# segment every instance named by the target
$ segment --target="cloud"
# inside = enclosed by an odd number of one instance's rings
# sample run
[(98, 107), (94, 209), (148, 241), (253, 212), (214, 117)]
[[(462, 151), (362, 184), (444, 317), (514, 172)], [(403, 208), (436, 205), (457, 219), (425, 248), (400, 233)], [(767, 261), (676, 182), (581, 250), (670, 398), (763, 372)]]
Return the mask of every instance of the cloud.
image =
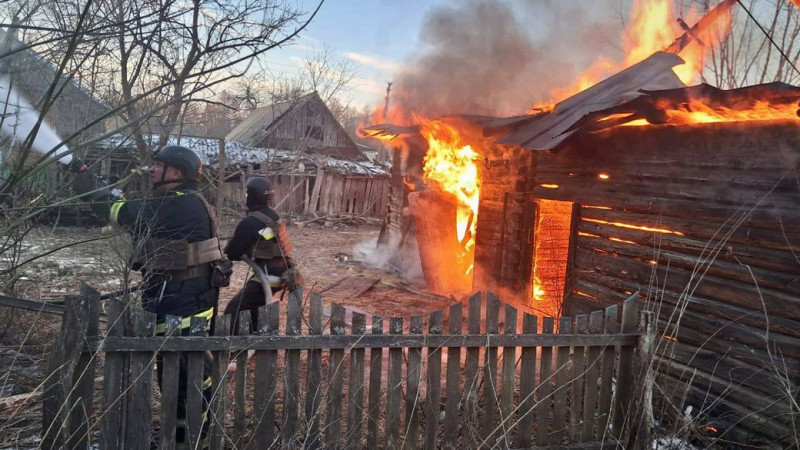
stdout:
[(395, 61), (383, 59), (365, 54), (354, 52), (346, 52), (343, 56), (353, 61), (366, 66), (389, 72), (395, 72), (400, 71), (401, 65)]

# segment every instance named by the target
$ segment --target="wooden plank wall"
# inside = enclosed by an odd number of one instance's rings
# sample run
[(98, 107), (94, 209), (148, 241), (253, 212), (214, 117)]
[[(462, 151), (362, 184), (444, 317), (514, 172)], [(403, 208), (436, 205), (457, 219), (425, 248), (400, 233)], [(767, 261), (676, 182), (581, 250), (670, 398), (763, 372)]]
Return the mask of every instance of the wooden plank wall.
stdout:
[[(534, 196), (580, 203), (572, 250), (571, 286), (567, 300), (568, 314), (584, 313), (607, 306), (642, 288), (650, 309), (657, 312), (659, 331), (663, 336), (656, 349), (663, 361), (659, 382), (678, 412), (689, 405), (720, 420), (715, 424), (725, 439), (750, 439), (796, 443), (791, 423), (798, 420), (798, 410), (791, 410), (787, 382), (796, 384), (800, 366), (800, 241), (800, 184), (796, 167), (800, 157), (800, 130), (795, 123), (681, 125), (621, 128), (580, 137), (554, 154), (537, 153)], [(541, 188), (541, 184), (558, 184), (558, 189)], [(608, 180), (597, 178), (600, 173), (608, 173)], [(628, 225), (646, 226), (650, 229), (635, 229)]]
[[(388, 178), (351, 177), (343, 177), (328, 171), (317, 171), (316, 175), (303, 174), (294, 176), (294, 190), (290, 185), (292, 181), (290, 175), (270, 175), (266, 177), (273, 183), (276, 204), (283, 202), (275, 209), (279, 212), (300, 212), (324, 214), (351, 214), (372, 217), (382, 217), (385, 212), (388, 199)], [(223, 193), (227, 201), (237, 205), (244, 206), (245, 190), (241, 181), (224, 183)]]
[(532, 152), (518, 148), (485, 144), (478, 149), (490, 162), (481, 161), (477, 163), (482, 179), (482, 183), (477, 223), (475, 253), (475, 287), (483, 289), (499, 286), (519, 292), (527, 290), (530, 284), (531, 268), (531, 257), (533, 245), (529, 231), (533, 224), (534, 204), (526, 193), (529, 189), (529, 175), (533, 164)]
[[(444, 310), (407, 319), (372, 316), (369, 334), (366, 316), (332, 303), (326, 325), (322, 297), (312, 293), (308, 302), (298, 289), (284, 302), (273, 303), (259, 309), (257, 330), (250, 336), (250, 311), (240, 314), (240, 336), (229, 336), (231, 316), (218, 317), (213, 337), (204, 337), (205, 319), (193, 318), (188, 334), (180, 318), (168, 316), (165, 321), (166, 337), (154, 337), (154, 315), (113, 301), (108, 324), (122, 324), (130, 317), (130, 326), (114, 326), (107, 336), (92, 336), (82, 354), (94, 365), (90, 352), (99, 351), (106, 355), (104, 398), (100, 414), (65, 423), (66, 432), (84, 429), (77, 437), (87, 443), (95, 438), (84, 430), (102, 428), (102, 448), (150, 448), (149, 433), (155, 413), (160, 415), (158, 439), (159, 448), (174, 448), (177, 404), (178, 358), (182, 352), (188, 357), (187, 378), (194, 388), (187, 391), (187, 423), (191, 444), (196, 444), (201, 432), (201, 389), (204, 351), (214, 353), (209, 443), (212, 450), (233, 447), (258, 448), (313, 447), (352, 448), (472, 448), (496, 446), (506, 448), (606, 448), (600, 443), (624, 436), (627, 409), (638, 401), (630, 380), (616, 391), (617, 404), (611, 398), (614, 376), (624, 378), (633, 373), (633, 358), (638, 346), (638, 298), (627, 299), (621, 310), (616, 306), (574, 319), (562, 318), (557, 328), (553, 318), (539, 318), (502, 304), (495, 295), (478, 293)], [(155, 351), (163, 358), (162, 386), (166, 386), (159, 409), (153, 409)], [(77, 383), (91, 388), (94, 378), (77, 372)], [(92, 410), (92, 394), (83, 391), (84, 409)], [(230, 357), (238, 363), (235, 374), (225, 372)], [(247, 350), (254, 350), (254, 361), (248, 362)], [(99, 300), (94, 298), (94, 316), (98, 313)], [(53, 366), (63, 361), (55, 354)]]

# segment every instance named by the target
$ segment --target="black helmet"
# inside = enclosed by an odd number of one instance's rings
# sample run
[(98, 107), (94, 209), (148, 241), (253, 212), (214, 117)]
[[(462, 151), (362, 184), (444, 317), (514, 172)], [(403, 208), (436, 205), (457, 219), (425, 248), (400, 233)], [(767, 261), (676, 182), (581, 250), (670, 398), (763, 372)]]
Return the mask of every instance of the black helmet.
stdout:
[(178, 168), (183, 174), (186, 179), (195, 180), (201, 174), (202, 163), (198, 155), (187, 147), (175, 145), (168, 145), (162, 147), (154, 153), (153, 160), (162, 162), (166, 165)]
[(272, 188), (271, 183), (267, 178), (261, 177), (252, 177), (247, 181), (246, 185), (246, 189), (249, 194), (253, 194), (259, 196), (265, 197), (272, 192)]

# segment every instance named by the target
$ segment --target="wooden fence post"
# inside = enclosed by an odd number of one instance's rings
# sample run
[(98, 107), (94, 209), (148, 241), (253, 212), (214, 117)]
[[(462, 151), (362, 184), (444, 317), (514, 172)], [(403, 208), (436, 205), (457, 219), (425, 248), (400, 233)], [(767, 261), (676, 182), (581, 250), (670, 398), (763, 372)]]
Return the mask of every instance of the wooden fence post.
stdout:
[[(534, 409), (535, 403), (534, 399), (536, 364), (536, 355), (537, 351), (536, 347), (526, 346), (521, 348), (520, 394), (519, 419), (516, 423), (516, 446), (526, 448), (532, 446), (532, 442), (534, 417)], [(523, 316), (523, 334), (536, 334), (538, 325), (538, 317), (525, 313)]]
[[(401, 401), (402, 379), (403, 348), (389, 348), (389, 355), (386, 412), (386, 443), (385, 448), (390, 449), (394, 449), (399, 448), (399, 434), (401, 426)], [(389, 322), (389, 333), (393, 335), (401, 335), (403, 331), (403, 318), (391, 318)]]
[[(278, 355), (277, 350), (266, 350), (264, 351), (256, 351), (255, 378), (258, 382), (254, 385), (254, 413), (257, 420), (254, 433), (255, 439), (253, 448), (262, 449), (271, 448), (276, 444), (275, 427), (275, 413)], [(272, 336), (278, 334), (280, 317), (280, 302), (274, 302), (259, 308), (258, 323), (259, 336)]]
[[(125, 448), (146, 450), (150, 448), (150, 437), (152, 421), (152, 395), (153, 365), (156, 355), (151, 351), (130, 352), (129, 378), (126, 382), (128, 391), (126, 408)], [(138, 337), (154, 337), (156, 318), (155, 314), (139, 309), (133, 309), (131, 313), (133, 329), (132, 334)]]
[[(322, 380), (322, 374), (323, 348), (316, 348), (308, 351), (305, 408), (305, 418), (307, 429), (305, 446), (312, 449), (321, 447), (320, 434), (320, 424), (322, 400), (324, 394)], [(310, 301), (308, 331), (309, 335), (318, 336), (323, 335), (323, 298), (313, 291), (310, 295)]]
[[(51, 449), (60, 448), (67, 445), (71, 448), (88, 448), (88, 414), (84, 414), (83, 409), (88, 407), (91, 414), (92, 391), (94, 376), (94, 359), (90, 356), (83, 356), (84, 346), (89, 334), (96, 335), (99, 321), (99, 293), (82, 284), (80, 296), (69, 296), (65, 298), (65, 311), (57, 345), (53, 349), (49, 357), (48, 368), (48, 377), (42, 397), (43, 401), (43, 431), (42, 448)], [(90, 377), (92, 381), (87, 381), (83, 377)]]
[[(496, 428), (498, 395), (497, 391), (498, 357), (498, 347), (489, 347), (485, 348), (483, 368), (483, 392), (484, 414), (481, 427), (481, 438), (484, 445), (494, 442), (492, 438)], [(486, 318), (485, 325), (487, 334), (498, 334), (499, 328), (499, 316), (500, 300), (493, 294), (487, 291), (486, 298)]]
[[(381, 408), (381, 402), (382, 394), (381, 390), (383, 361), (383, 348), (379, 347), (374, 347), (370, 349), (370, 373), (368, 393), (368, 404), (367, 423), (368, 427), (367, 448), (377, 448), (379, 439), (379, 428)], [(371, 333), (375, 335), (383, 334), (383, 318), (378, 316), (372, 316)]]
[[(501, 427), (502, 437), (500, 443), (502, 447), (510, 448), (512, 443), (512, 432), (515, 421), (514, 396), (515, 391), (516, 369), (516, 347), (512, 346), (507, 346), (503, 348), (503, 371), (502, 376), (501, 409)], [(510, 305), (505, 305), (505, 316), (504, 331), (506, 335), (517, 335), (517, 319), (518, 311)]]
[(634, 382), (637, 394), (633, 401), (630, 418), (627, 422), (629, 429), (628, 443), (630, 448), (648, 446), (652, 439), (653, 412), (652, 407), (652, 388), (655, 382), (655, 371), (653, 367), (653, 354), (655, 346), (656, 321), (653, 313), (649, 311), (642, 311), (638, 328), (640, 335), (634, 365), (638, 368)]
[[(284, 384), (284, 406), (283, 410), (282, 447), (296, 447), (298, 443), (296, 434), (299, 428), (299, 420), (300, 390), (301, 350), (286, 350)], [(286, 329), (285, 334), (289, 336), (300, 336), (302, 332), (301, 328), (302, 318), (302, 289), (297, 289), (289, 295)]]
[[(617, 381), (617, 399), (614, 408), (614, 413), (613, 432), (616, 437), (621, 437), (625, 423), (629, 414), (631, 405), (631, 394), (633, 383), (633, 373), (634, 349), (630, 348), (621, 348), (617, 372), (619, 375)], [(624, 301), (621, 320), (620, 332), (624, 334), (632, 334), (637, 332), (638, 304), (638, 291)]]
[[(364, 375), (365, 363), (365, 350), (362, 348), (353, 348), (350, 353), (350, 365), (348, 397), (347, 448), (362, 448), (362, 442), (363, 422), (364, 406), (364, 389), (365, 379)], [(366, 315), (354, 312), (352, 315), (352, 326), (351, 333), (354, 335), (364, 335), (366, 332)]]
[[(445, 416), (443, 428), (443, 444), (445, 449), (456, 449), (461, 447), (458, 441), (459, 431), (459, 412), (458, 408), (460, 400), (461, 347), (447, 347), (447, 354), (445, 407)], [(451, 335), (462, 334), (462, 324), (463, 306), (460, 302), (450, 306), (448, 321), (448, 330)]]
[[(432, 450), (436, 449), (436, 443), (438, 435), (438, 424), (440, 412), (442, 347), (427, 347), (427, 357), (426, 402), (424, 448), (427, 450)], [(439, 310), (430, 313), (428, 323), (428, 333), (431, 335), (438, 335), (442, 334), (443, 328), (443, 311)]]
[[(225, 423), (225, 398), (227, 394), (227, 369), (230, 355), (228, 350), (223, 350), (212, 353), (214, 358), (212, 387), (213, 389), (213, 394), (209, 412), (211, 420), (210, 439), (209, 444), (211, 450), (223, 450), (225, 447), (223, 440), (225, 433), (224, 427)], [(229, 337), (231, 326), (231, 315), (223, 316), (219, 315), (215, 317), (214, 332), (214, 336)]]
[[(103, 414), (101, 420), (101, 448), (111, 450), (122, 450), (124, 446), (124, 435), (126, 404), (126, 396), (123, 388), (126, 378), (125, 372), (126, 358), (122, 352), (107, 352), (105, 356), (103, 397)], [(125, 334), (126, 325), (130, 320), (130, 312), (122, 301), (113, 296), (109, 301), (109, 312), (106, 336), (121, 336)]]
[[(326, 393), (327, 403), (327, 417), (325, 435), (325, 445), (334, 448), (342, 448), (341, 432), (342, 428), (342, 409), (344, 369), (344, 349), (331, 349), (329, 354), (328, 388)], [(330, 329), (331, 336), (340, 336), (346, 333), (345, 311), (344, 307), (334, 303), (331, 308)]]
[[(422, 349), (418, 347), (408, 349), (407, 384), (405, 403), (405, 422), (406, 426), (404, 430), (403, 443), (403, 447), (407, 449), (414, 449), (419, 448), (419, 412), (421, 408), (420, 394), (419, 390), (422, 371)], [(409, 333), (413, 335), (421, 335), (423, 330), (423, 316), (412, 316), (410, 322)]]
[[(176, 448), (176, 435), (178, 402), (179, 376), (180, 372), (179, 367), (180, 354), (177, 352), (163, 352), (162, 357), (161, 405), (160, 442), (159, 449), (171, 450)], [(182, 318), (178, 316), (165, 316), (165, 337), (175, 336), (179, 336), (181, 332), (180, 326)]]

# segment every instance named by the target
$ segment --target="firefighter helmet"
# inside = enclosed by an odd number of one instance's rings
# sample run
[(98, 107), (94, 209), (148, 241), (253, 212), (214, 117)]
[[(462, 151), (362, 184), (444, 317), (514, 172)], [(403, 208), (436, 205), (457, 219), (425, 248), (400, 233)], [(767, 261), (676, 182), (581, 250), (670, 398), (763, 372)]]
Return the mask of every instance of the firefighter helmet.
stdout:
[(248, 194), (253, 194), (258, 196), (265, 197), (272, 192), (272, 187), (271, 183), (267, 178), (261, 177), (252, 177), (247, 181), (246, 185), (246, 189), (248, 192)]
[(162, 147), (154, 153), (153, 160), (163, 162), (165, 165), (174, 167), (180, 170), (186, 179), (194, 180), (198, 178), (202, 172), (202, 163), (198, 155), (193, 151), (187, 147), (176, 145), (168, 145)]

